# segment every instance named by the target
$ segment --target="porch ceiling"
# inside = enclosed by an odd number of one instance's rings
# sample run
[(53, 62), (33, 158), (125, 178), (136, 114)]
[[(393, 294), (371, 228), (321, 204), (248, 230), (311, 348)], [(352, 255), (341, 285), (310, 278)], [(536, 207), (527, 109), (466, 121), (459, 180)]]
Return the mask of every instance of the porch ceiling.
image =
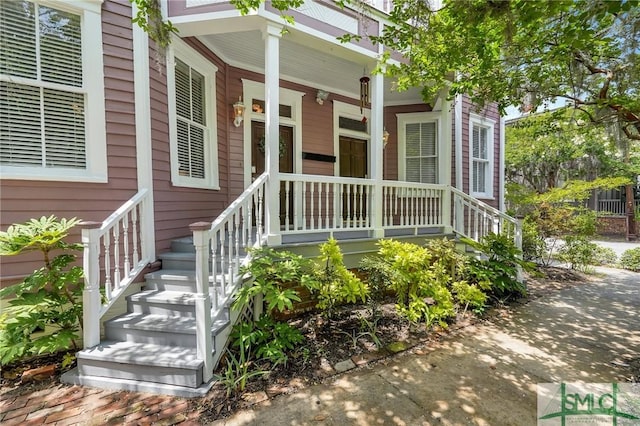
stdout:
[[(359, 94), (359, 80), (366, 65), (370, 71), (374, 65), (371, 59), (339, 46), (318, 40), (295, 31), (292, 31), (282, 37), (280, 44), (280, 72), (283, 79), (321, 89), (337, 94), (358, 98)], [(264, 69), (264, 43), (260, 30), (205, 35), (198, 37), (226, 62), (233, 66), (261, 73)], [(391, 79), (385, 79), (385, 104), (403, 104), (422, 103), (419, 89), (414, 89), (403, 92), (393, 91)]]

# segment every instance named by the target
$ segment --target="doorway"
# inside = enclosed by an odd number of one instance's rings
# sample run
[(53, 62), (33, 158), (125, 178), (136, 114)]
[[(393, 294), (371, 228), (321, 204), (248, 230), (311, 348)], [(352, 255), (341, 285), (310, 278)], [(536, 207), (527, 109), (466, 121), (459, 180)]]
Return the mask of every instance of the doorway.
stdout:
[[(367, 168), (367, 140), (344, 136), (339, 136), (339, 175), (342, 177), (366, 178), (368, 173)], [(356, 185), (347, 185), (342, 196), (342, 202), (343, 220), (350, 221), (354, 221), (365, 220), (367, 199), (364, 187)]]
[[(265, 170), (265, 122), (251, 121), (251, 131), (252, 149), (251, 147), (252, 180), (260, 176)], [(286, 126), (280, 126), (279, 131), (279, 171), (283, 173), (293, 173), (294, 169), (293, 128)], [(290, 188), (287, 207), (287, 198), (285, 190), (285, 183), (281, 181), (280, 188), (280, 224), (285, 225), (286, 212), (289, 211), (289, 224), (293, 224), (293, 212), (294, 200), (292, 188)]]

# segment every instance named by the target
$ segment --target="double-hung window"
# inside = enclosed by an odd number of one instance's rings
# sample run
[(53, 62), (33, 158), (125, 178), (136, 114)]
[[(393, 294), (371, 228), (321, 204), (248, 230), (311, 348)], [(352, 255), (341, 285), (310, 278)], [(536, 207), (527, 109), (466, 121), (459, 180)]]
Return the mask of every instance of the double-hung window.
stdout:
[(217, 68), (193, 49), (183, 42), (176, 40), (172, 45), (172, 50), (169, 56), (170, 65), (168, 74), (169, 88), (169, 102), (171, 121), (171, 145), (172, 181), (174, 185), (210, 189), (219, 189), (217, 151), (215, 93)]
[(399, 153), (398, 160), (399, 178), (404, 181), (423, 183), (438, 183), (439, 177), (439, 155), (438, 151), (439, 139), (439, 114), (429, 113), (398, 114)]
[(494, 121), (472, 116), (470, 120), (470, 181), (471, 195), (480, 198), (493, 198), (493, 145)]
[(4, 178), (44, 180), (107, 181), (104, 99), (104, 86), (100, 5), (87, 2), (13, 1), (0, 1), (0, 169)]

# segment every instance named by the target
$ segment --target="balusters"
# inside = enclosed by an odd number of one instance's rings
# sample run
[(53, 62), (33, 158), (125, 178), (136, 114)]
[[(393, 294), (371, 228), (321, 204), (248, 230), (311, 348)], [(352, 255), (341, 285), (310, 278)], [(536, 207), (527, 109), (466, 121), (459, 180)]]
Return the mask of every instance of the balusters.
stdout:
[(114, 250), (113, 248), (114, 268), (114, 289), (118, 288), (120, 284), (121, 280), (120, 271), (120, 247), (119, 243), (120, 233), (120, 229), (119, 222), (116, 223), (112, 230), (113, 234), (113, 244)]
[(314, 182), (310, 182), (310, 208), (309, 206), (310, 212), (310, 229), (313, 230), (315, 229), (315, 221), (314, 200), (315, 184)]
[(220, 265), (221, 287), (221, 294), (224, 299), (226, 292), (226, 286), (225, 267), (225, 263), (224, 265), (226, 253), (225, 249), (226, 235), (226, 225), (222, 226), (218, 234), (219, 238), (216, 244), (219, 243), (220, 245)]
[(284, 205), (285, 213), (285, 230), (289, 231), (290, 227), (290, 207), (289, 209), (290, 203), (290, 181), (289, 181), (284, 180), (283, 183), (285, 191), (285, 207)]
[(326, 187), (325, 194), (325, 221), (326, 227), (331, 227), (329, 214), (330, 212), (330, 197), (329, 199), (330, 193), (330, 183), (326, 181), (325, 186)]
[(125, 277), (129, 277), (130, 273), (130, 269), (129, 246), (129, 236), (128, 232), (129, 228), (129, 215), (128, 213), (124, 215), (123, 224), (123, 241), (124, 257), (123, 261)]
[(322, 213), (323, 207), (323, 183), (319, 181), (318, 186), (318, 198), (317, 217), (318, 229), (322, 229), (323, 227), (323, 217)]
[(132, 222), (133, 232), (132, 236), (133, 242), (133, 264), (136, 265), (140, 262), (140, 258), (138, 246), (139, 237), (138, 232), (138, 207), (134, 207), (132, 211)]
[(104, 252), (105, 284), (105, 293), (107, 300), (111, 300), (112, 288), (111, 274), (110, 241), (110, 233), (108, 232), (104, 234), (103, 241)]
[(212, 271), (213, 287), (212, 302), (212, 306), (214, 310), (218, 309), (218, 296), (217, 273), (217, 264), (218, 260), (217, 251), (217, 244), (219, 231), (217, 231), (212, 234), (211, 243), (211, 255)]
[(238, 271), (240, 264), (240, 235), (239, 228), (241, 220), (240, 211), (238, 214), (234, 215), (235, 241), (235, 270)]
[(307, 184), (306, 182), (302, 182), (302, 229), (305, 230), (307, 229)]

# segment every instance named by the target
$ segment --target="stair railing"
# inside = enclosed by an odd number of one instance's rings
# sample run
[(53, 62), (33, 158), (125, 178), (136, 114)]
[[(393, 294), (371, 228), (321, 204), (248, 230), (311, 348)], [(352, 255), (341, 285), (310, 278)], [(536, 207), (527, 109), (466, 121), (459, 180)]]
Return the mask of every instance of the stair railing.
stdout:
[[(83, 304), (83, 340), (85, 349), (100, 344), (100, 319), (123, 294), (136, 278), (152, 260), (148, 254), (144, 235), (146, 212), (152, 206), (148, 206), (148, 190), (142, 189), (102, 222), (82, 222), (82, 232), (84, 277)], [(101, 294), (101, 283), (104, 284), (104, 294)]]
[(205, 383), (211, 379), (214, 366), (212, 353), (213, 345), (211, 331), (212, 322), (222, 311), (242, 284), (243, 278), (239, 272), (242, 266), (249, 261), (249, 248), (259, 247), (264, 243), (265, 235), (263, 226), (264, 216), (264, 199), (268, 176), (265, 172), (259, 177), (228, 207), (212, 222), (198, 222), (190, 226), (196, 251), (196, 323), (197, 353), (199, 358), (204, 360), (203, 379)]
[(497, 209), (479, 200), (474, 198), (455, 188), (451, 188), (453, 196), (453, 227), (455, 232), (459, 234), (472, 239), (478, 242), (483, 237), (490, 233), (503, 234), (511, 238), (518, 249), (522, 251), (522, 231), (520, 222), (516, 219)]

